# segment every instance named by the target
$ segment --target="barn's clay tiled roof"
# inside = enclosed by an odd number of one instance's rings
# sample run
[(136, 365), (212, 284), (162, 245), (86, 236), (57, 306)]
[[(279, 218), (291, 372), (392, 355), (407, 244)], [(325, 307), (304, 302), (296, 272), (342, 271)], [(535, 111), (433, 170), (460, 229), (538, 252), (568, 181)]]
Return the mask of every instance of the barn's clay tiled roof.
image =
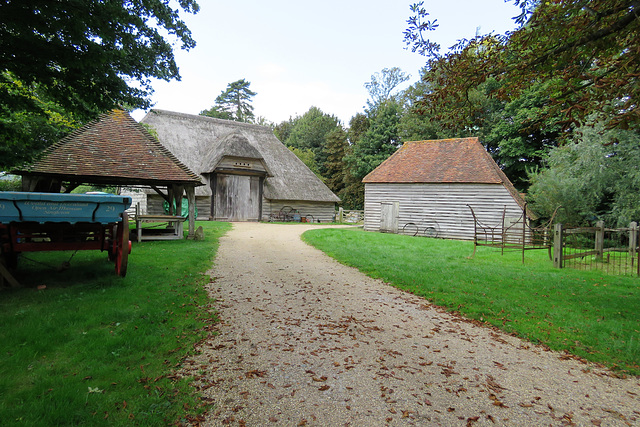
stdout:
[(41, 158), (22, 172), (29, 174), (40, 174), (64, 176), (68, 178), (110, 180), (116, 183), (148, 184), (179, 183), (201, 184), (200, 178), (183, 164), (141, 125), (134, 120), (127, 112), (120, 110), (113, 110), (101, 115), (95, 120), (73, 132), (46, 150)]
[(476, 137), (463, 138), (406, 142), (398, 150), (363, 179), (363, 183), (426, 184), (502, 184), (521, 207), (525, 206), (524, 199)]
[(469, 138), (448, 139), (406, 142), (397, 151), (363, 179), (363, 183), (478, 183), (497, 184), (504, 183), (506, 177), (476, 137)]

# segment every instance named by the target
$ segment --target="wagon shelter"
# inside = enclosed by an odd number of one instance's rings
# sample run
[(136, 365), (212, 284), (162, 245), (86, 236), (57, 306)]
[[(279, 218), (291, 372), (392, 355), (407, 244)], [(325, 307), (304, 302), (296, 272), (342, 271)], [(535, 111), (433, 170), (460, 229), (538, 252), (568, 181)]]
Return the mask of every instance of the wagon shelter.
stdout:
[(464, 138), (407, 142), (362, 180), (365, 185), (365, 214), (364, 229), (370, 231), (397, 232), (402, 233), (407, 224), (412, 224), (411, 230), (437, 229), (437, 237), (467, 240), (474, 240), (474, 219), (471, 208), (482, 223), (491, 226), (521, 220), (525, 206), (524, 198), (516, 189), (477, 138)]
[(189, 237), (193, 237), (195, 232), (195, 188), (203, 185), (199, 177), (181, 162), (152, 135), (145, 127), (134, 120), (127, 112), (120, 110), (114, 110), (102, 114), (95, 120), (76, 130), (47, 149), (38, 160), (32, 164), (14, 172), (22, 177), (23, 191), (44, 192), (70, 192), (81, 184), (149, 188), (168, 202), (171, 216), (175, 208), (178, 214), (181, 210), (183, 197), (190, 201), (188, 213), (189, 227)]

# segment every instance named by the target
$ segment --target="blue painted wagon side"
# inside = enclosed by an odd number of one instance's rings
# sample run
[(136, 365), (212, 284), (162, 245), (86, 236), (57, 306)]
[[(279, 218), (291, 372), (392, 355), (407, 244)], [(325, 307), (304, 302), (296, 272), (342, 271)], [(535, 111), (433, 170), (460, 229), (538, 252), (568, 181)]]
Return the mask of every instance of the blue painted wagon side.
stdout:
[(0, 192), (0, 268), (0, 276), (8, 278), (14, 287), (16, 282), (2, 263), (13, 269), (17, 267), (18, 255), (23, 252), (76, 250), (99, 250), (108, 252), (108, 259), (115, 262), (116, 273), (122, 277), (126, 275), (128, 255), (131, 249), (127, 211), (133, 201), (130, 197), (113, 195), (105, 193), (91, 194), (34, 193), (24, 192)]
[(73, 194), (51, 193), (5, 192), (0, 192), (0, 223), (23, 222), (36, 222), (40, 223), (53, 222), (62, 222), (74, 224), (81, 222), (88, 222), (104, 224), (117, 223), (122, 220), (121, 214), (131, 206), (132, 201), (131, 197), (108, 194)]

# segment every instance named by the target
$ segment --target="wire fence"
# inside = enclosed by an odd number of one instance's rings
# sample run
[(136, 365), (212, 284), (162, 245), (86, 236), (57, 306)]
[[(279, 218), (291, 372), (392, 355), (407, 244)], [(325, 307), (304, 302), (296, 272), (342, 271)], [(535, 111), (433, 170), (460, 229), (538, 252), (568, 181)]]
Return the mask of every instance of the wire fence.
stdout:
[(596, 270), (615, 275), (627, 275), (640, 276), (640, 252), (638, 248), (638, 226), (634, 221), (626, 228), (605, 228), (601, 221), (594, 227), (579, 227), (575, 228), (565, 227), (561, 224), (556, 224), (554, 231), (554, 266), (561, 268), (569, 268), (585, 270)]

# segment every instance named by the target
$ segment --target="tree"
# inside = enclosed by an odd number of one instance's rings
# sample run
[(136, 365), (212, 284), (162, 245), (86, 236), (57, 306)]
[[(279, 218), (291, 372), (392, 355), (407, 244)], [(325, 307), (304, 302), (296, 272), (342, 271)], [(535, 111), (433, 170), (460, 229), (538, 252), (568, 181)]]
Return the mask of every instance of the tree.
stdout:
[[(138, 108), (148, 108), (150, 104), (149, 96), (152, 92), (151, 77), (165, 80), (180, 79), (171, 44), (160, 32), (165, 32), (179, 40), (183, 49), (194, 48), (195, 43), (187, 26), (179, 17), (179, 9), (189, 13), (197, 13), (199, 7), (195, 0), (179, 0), (179, 8), (173, 8), (164, 0), (133, 1), (69, 0), (50, 1), (46, 0), (5, 0), (0, 3), (0, 69), (3, 83), (10, 85), (15, 82), (34, 89), (34, 84), (45, 99), (82, 118), (93, 117), (97, 113), (122, 105)], [(8, 105), (10, 111), (41, 111), (41, 105), (6, 89), (6, 84), (0, 94), (0, 103)]]
[(606, 130), (603, 123), (597, 123), (592, 126), (585, 126), (576, 130), (573, 137), (574, 142), (552, 149), (545, 160), (548, 167), (530, 175), (531, 183), (529, 195), (533, 208), (547, 219), (558, 206), (563, 206), (559, 211), (558, 221), (577, 225), (588, 224), (602, 218), (609, 226), (627, 226), (629, 221), (640, 221), (640, 173), (637, 166), (640, 162), (640, 133), (621, 130)]
[(243, 79), (241, 79), (228, 84), (226, 89), (215, 99), (215, 104), (211, 109), (202, 111), (200, 115), (244, 122), (251, 123), (254, 119), (253, 107), (250, 103), (252, 97), (257, 94), (249, 89), (250, 83)]
[(300, 149), (292, 147), (288, 148), (320, 179), (323, 180), (323, 178), (320, 174), (318, 170), (318, 166), (316, 160), (315, 162), (315, 157), (314, 153), (310, 150), (306, 149)]
[(326, 145), (325, 150), (327, 154), (327, 159), (325, 163), (326, 184), (335, 194), (339, 195), (345, 188), (345, 173), (347, 173), (346, 166), (344, 159), (346, 153), (346, 149), (348, 145), (347, 138), (347, 134), (342, 127), (337, 127), (329, 133), (326, 138)]
[(495, 103), (485, 118), (485, 122), (479, 132), (481, 139), (493, 157), (517, 188), (522, 191), (526, 191), (528, 187), (528, 171), (537, 169), (541, 167), (550, 150), (559, 145), (564, 133), (559, 123), (562, 119), (549, 113), (549, 100), (546, 94), (547, 87), (554, 82), (533, 83), (530, 88), (522, 91), (520, 96), (506, 103), (488, 99), (487, 103)]
[(406, 74), (399, 67), (393, 67), (391, 68), (384, 68), (381, 73), (374, 73), (371, 77), (371, 81), (364, 84), (365, 88), (368, 90), (370, 97), (367, 101), (369, 108), (372, 109), (381, 104), (391, 99), (393, 91), (401, 84), (409, 80), (411, 76)]
[[(25, 86), (21, 81), (11, 80), (10, 73), (0, 73), (0, 91), (4, 91), (12, 97), (28, 101), (32, 106), (19, 108), (15, 105), (11, 106), (0, 102), (0, 170), (9, 170), (13, 167), (24, 164), (30, 161), (34, 154), (40, 152), (75, 128), (79, 127), (80, 123), (71, 115), (54, 103), (45, 101), (38, 85)], [(29, 111), (33, 108), (37, 111)]]
[[(399, 133), (404, 141), (414, 141), (447, 138), (458, 136), (468, 136), (459, 134), (467, 127), (461, 125), (459, 130), (452, 124), (442, 123), (442, 119), (439, 119), (427, 109), (424, 106), (423, 101), (426, 95), (431, 92), (431, 87), (422, 78), (402, 92), (401, 98), (404, 111), (400, 118), (399, 127)], [(421, 71), (421, 77), (427, 70), (423, 68)], [(440, 115), (446, 118), (446, 115)]]
[(215, 118), (226, 120), (234, 120), (232, 113), (223, 109), (222, 107), (214, 105), (209, 109), (203, 110), (198, 114), (200, 115)]
[(316, 107), (311, 107), (306, 113), (301, 116), (294, 119), (288, 138), (284, 141), (285, 145), (305, 150), (310, 150), (314, 153), (316, 161), (318, 165), (318, 169), (322, 176), (326, 177), (327, 168), (325, 164), (327, 160), (326, 143), (327, 136), (335, 129), (340, 126), (340, 122), (338, 118), (332, 115), (326, 114)]
[(274, 126), (274, 133), (279, 140), (284, 143), (289, 137), (293, 128), (295, 121), (294, 119), (290, 117), (289, 120), (282, 122)]
[(560, 118), (558, 122), (566, 128), (573, 124), (585, 123), (594, 113), (609, 127), (624, 129), (640, 127), (640, 115), (638, 106), (640, 63), (637, 59), (640, 52), (640, 3), (636, 0), (561, 0), (541, 2), (537, 0), (513, 0), (523, 11), (515, 20), (522, 26), (515, 31), (502, 36), (488, 35), (461, 41), (445, 54), (440, 54), (440, 46), (425, 37), (426, 32), (436, 30), (438, 22), (427, 20), (428, 14), (420, 1), (410, 8), (414, 14), (408, 21), (409, 27), (405, 33), (405, 41), (410, 48), (427, 56), (429, 72), (424, 77), (433, 84), (433, 92), (427, 96), (433, 101), (425, 103), (436, 112), (443, 99), (452, 104), (456, 119), (468, 115), (468, 92), (492, 76), (500, 85), (492, 95), (506, 102), (518, 97), (534, 82), (554, 82), (546, 87), (545, 94), (549, 99), (547, 117)]
[(355, 173), (356, 167), (355, 161), (354, 148), (366, 133), (370, 126), (370, 120), (364, 113), (358, 113), (350, 119), (347, 134), (348, 145), (345, 148), (345, 154), (344, 158), (345, 166), (343, 179), (344, 183), (344, 188), (338, 195), (342, 201), (342, 206), (347, 209), (358, 209), (360, 210), (364, 208), (364, 185), (361, 178), (356, 177)]
[[(164, 0), (109, 2), (98, 0), (60, 0), (56, 1), (36, 0), (27, 1), (5, 0), (0, 2), (0, 169), (7, 169), (29, 161), (38, 153), (84, 122), (113, 107), (146, 108), (150, 107), (151, 78), (167, 80), (180, 78), (169, 38), (177, 38), (185, 50), (196, 46), (190, 32), (178, 15), (179, 9), (173, 8)], [(179, 8), (190, 13), (196, 13), (199, 8), (195, 0), (179, 0)], [(161, 36), (162, 32), (168, 33), (169, 37)]]
[(353, 147), (348, 160), (352, 172), (355, 177), (361, 180), (363, 178), (398, 149), (401, 143), (398, 130), (401, 109), (396, 101), (387, 101), (379, 106), (375, 111), (375, 115), (369, 119), (370, 123), (369, 127)]

